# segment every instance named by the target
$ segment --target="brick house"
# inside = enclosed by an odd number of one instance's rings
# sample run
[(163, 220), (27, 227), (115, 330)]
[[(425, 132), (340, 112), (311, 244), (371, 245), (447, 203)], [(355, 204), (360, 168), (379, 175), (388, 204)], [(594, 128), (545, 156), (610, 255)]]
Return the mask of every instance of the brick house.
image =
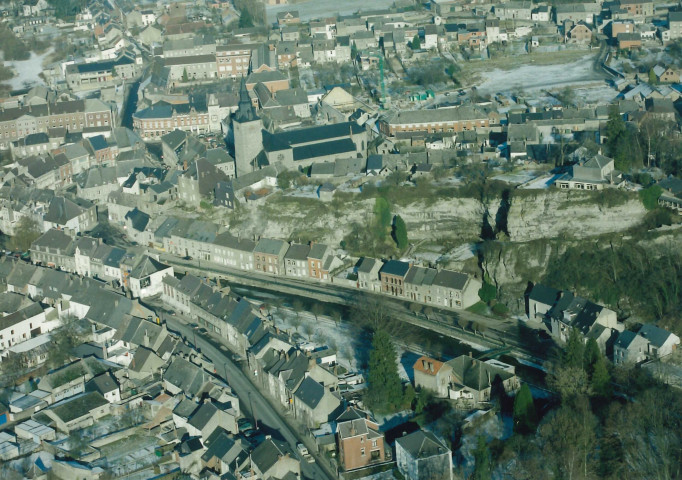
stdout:
[(329, 280), (329, 272), (324, 269), (330, 254), (330, 250), (328, 246), (324, 244), (316, 243), (312, 244), (307, 258), (308, 264), (308, 277), (320, 280)]
[(264, 238), (259, 240), (254, 250), (254, 270), (277, 275), (284, 274), (284, 257), (289, 247), (287, 243), (281, 240), (275, 239)]
[(349, 406), (336, 420), (337, 424), (337, 436), (339, 459), (345, 471), (361, 468), (376, 462), (382, 462), (387, 460), (384, 435), (379, 430), (378, 423), (367, 413)]
[(396, 260), (390, 260), (385, 263), (379, 272), (381, 283), (381, 291), (394, 296), (403, 297), (405, 296), (405, 279), (410, 268), (410, 264), (409, 263)]

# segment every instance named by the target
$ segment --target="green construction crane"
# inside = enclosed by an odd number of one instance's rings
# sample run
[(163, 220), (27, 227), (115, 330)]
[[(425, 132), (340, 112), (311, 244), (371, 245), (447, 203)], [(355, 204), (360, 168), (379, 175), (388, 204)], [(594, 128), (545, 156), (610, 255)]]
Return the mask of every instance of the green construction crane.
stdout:
[(388, 98), (386, 94), (385, 82), (384, 75), (384, 57), (379, 53), (372, 53), (368, 55), (379, 59), (380, 81), (381, 88), (380, 107), (384, 109), (387, 102), (388, 102)]

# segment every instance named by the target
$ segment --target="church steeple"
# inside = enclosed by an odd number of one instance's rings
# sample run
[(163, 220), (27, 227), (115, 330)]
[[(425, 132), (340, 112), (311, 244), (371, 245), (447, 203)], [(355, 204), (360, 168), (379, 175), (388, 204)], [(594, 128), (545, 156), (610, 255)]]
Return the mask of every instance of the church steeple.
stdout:
[(234, 117), (234, 120), (241, 123), (255, 121), (259, 119), (253, 107), (253, 105), (247, 89), (244, 76), (241, 78), (240, 95), (238, 107)]

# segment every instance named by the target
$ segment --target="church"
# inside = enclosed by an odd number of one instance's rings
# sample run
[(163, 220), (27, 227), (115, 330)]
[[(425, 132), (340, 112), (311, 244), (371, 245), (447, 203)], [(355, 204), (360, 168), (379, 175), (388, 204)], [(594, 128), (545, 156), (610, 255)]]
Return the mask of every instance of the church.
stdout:
[(232, 119), (232, 127), (237, 177), (242, 176), (268, 165), (277, 165), (287, 169), (302, 169), (319, 162), (331, 162), (338, 159), (364, 157), (367, 149), (368, 135), (364, 127), (352, 121), (273, 133), (263, 129), (262, 119), (257, 115), (247, 90), (245, 81), (242, 77), (238, 108)]

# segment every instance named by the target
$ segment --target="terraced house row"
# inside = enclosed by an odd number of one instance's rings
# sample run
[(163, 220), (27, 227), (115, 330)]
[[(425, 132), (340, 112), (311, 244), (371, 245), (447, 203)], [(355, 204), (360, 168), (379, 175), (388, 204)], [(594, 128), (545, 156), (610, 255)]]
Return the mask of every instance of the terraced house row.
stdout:
[[(464, 309), (477, 302), (481, 282), (464, 273), (415, 265), (404, 261), (362, 258), (354, 265), (343, 259), (329, 246), (321, 243), (302, 244), (270, 238), (243, 238), (226, 231), (219, 225), (199, 220), (170, 217), (153, 218), (134, 208), (125, 216), (125, 232), (130, 240), (168, 254), (196, 260), (199, 266), (213, 266), (304, 280), (333, 283), (347, 287), (361, 289), (423, 304), (452, 309)], [(66, 233), (50, 230), (32, 245), (32, 261), (70, 270), (73, 263), (73, 245), (83, 241), (80, 237), (71, 241)], [(54, 252), (60, 255), (48, 255)]]
[(96, 134), (111, 130), (115, 120), (115, 116), (110, 106), (97, 99), (63, 101), (33, 105), (24, 105), (11, 108), (0, 108), (0, 148), (9, 148), (11, 142), (18, 140), (28, 135), (42, 132), (47, 134), (50, 129), (62, 128), (72, 132), (82, 132), (86, 134)]

